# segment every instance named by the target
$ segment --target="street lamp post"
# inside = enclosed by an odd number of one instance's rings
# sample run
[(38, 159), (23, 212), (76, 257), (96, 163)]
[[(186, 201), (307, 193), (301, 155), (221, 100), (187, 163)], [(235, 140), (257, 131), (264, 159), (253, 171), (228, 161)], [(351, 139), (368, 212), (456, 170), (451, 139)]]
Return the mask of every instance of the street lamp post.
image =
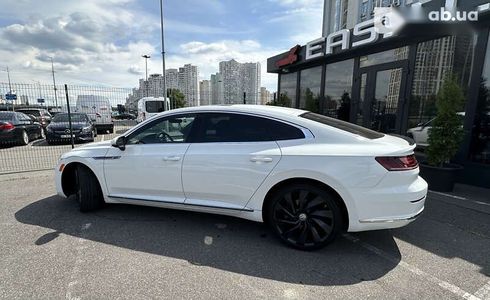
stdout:
[(146, 54), (141, 56), (144, 58), (145, 58), (145, 68), (146, 72), (145, 79), (145, 93), (148, 98), (148, 72), (147, 61), (151, 56)]
[[(38, 84), (39, 92), (39, 98), (37, 99), (43, 99), (42, 96), (41, 88), (41, 84), (40, 81), (30, 79), (32, 80), (30, 81), (32, 81)], [(41, 105), (42, 107), (42, 102)]]
[[(163, 87), (163, 91), (165, 102), (166, 103), (166, 101), (167, 93), (166, 86), (165, 61), (165, 57), (164, 38), (164, 23), (163, 4), (163, 0), (160, 0), (160, 6), (161, 26), (161, 45), (162, 51), (161, 49), (162, 59), (162, 63)], [(164, 111), (166, 108), (166, 104), (164, 105)]]
[[(8, 78), (9, 90), (9, 95), (12, 95), (12, 89), (10, 75), (9, 68), (7, 65), (6, 70)], [(12, 100), (12, 111), (14, 111), (14, 101), (16, 100)], [(7, 111), (8, 109), (8, 103), (7, 105)]]
[(55, 103), (56, 109), (58, 108), (57, 95), (57, 90), (56, 86), (55, 75), (54, 66), (53, 57), (49, 57), (51, 61), (52, 67), (52, 73), (53, 83), (55, 99)]

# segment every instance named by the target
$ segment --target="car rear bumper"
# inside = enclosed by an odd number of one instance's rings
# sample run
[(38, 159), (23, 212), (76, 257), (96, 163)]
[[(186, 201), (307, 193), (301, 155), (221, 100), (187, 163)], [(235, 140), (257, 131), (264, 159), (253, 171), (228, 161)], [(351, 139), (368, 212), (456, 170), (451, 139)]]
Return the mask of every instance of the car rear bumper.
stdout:
[(407, 225), (417, 219), (422, 213), (424, 209), (428, 188), (427, 184), (422, 178), (418, 176), (418, 170), (416, 170), (415, 179), (411, 182), (407, 184), (395, 184), (397, 177), (401, 177), (402, 174), (391, 174), (384, 180), (374, 188), (367, 190), (357, 190), (354, 194), (356, 210), (355, 216), (350, 216), (349, 221), (349, 231), (361, 231), (383, 229), (397, 228)]
[(18, 134), (14, 131), (16, 130), (10, 130), (6, 131), (0, 131), (0, 145), (6, 146), (7, 145), (12, 145), (10, 144), (15, 143), (20, 139), (20, 135), (16, 135)]

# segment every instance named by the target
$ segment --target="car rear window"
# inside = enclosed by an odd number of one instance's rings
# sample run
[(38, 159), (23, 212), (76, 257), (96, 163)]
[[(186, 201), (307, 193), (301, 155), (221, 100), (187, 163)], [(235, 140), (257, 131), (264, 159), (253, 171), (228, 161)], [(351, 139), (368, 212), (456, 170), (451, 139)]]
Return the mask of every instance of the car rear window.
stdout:
[(308, 112), (299, 116), (309, 120), (310, 120), (326, 125), (354, 134), (370, 139), (375, 139), (382, 138), (385, 134), (368, 129), (364, 127), (347, 122), (329, 117), (314, 113)]
[(13, 121), (13, 118), (14, 114), (10, 112), (0, 112), (0, 121)]
[(146, 104), (146, 112), (150, 113), (154, 113), (163, 112), (164, 110), (164, 102), (162, 101), (147, 101)]
[[(71, 121), (74, 122), (87, 122), (88, 120), (86, 115), (84, 114), (71, 114)], [(56, 123), (67, 122), (69, 121), (68, 116), (68, 114), (62, 113), (63, 114), (58, 114), (54, 117), (52, 121)]]
[(40, 111), (38, 110), (19, 110), (17, 111), (21, 112), (25, 114), (29, 114), (37, 117), (41, 116)]

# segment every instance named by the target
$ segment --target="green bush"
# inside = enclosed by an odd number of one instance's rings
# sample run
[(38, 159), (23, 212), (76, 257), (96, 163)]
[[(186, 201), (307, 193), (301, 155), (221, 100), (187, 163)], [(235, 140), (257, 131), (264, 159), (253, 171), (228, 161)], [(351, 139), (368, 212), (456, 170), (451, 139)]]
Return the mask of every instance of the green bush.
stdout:
[(427, 151), (429, 164), (433, 166), (442, 167), (450, 161), (458, 151), (463, 137), (462, 118), (457, 113), (463, 109), (464, 99), (464, 94), (462, 89), (458, 83), (456, 76), (449, 74), (445, 79), (436, 99), (437, 116), (433, 122), (432, 127), (429, 131), (428, 146)]

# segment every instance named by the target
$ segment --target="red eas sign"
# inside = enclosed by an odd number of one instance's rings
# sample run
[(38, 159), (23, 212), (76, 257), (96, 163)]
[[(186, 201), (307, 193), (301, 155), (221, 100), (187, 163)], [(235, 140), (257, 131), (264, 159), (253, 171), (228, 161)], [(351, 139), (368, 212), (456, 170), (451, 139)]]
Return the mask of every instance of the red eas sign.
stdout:
[(301, 47), (300, 45), (297, 45), (290, 49), (290, 50), (287, 56), (281, 59), (276, 62), (276, 67), (280, 68), (281, 67), (289, 65), (294, 63), (298, 60), (298, 56), (297, 53)]

